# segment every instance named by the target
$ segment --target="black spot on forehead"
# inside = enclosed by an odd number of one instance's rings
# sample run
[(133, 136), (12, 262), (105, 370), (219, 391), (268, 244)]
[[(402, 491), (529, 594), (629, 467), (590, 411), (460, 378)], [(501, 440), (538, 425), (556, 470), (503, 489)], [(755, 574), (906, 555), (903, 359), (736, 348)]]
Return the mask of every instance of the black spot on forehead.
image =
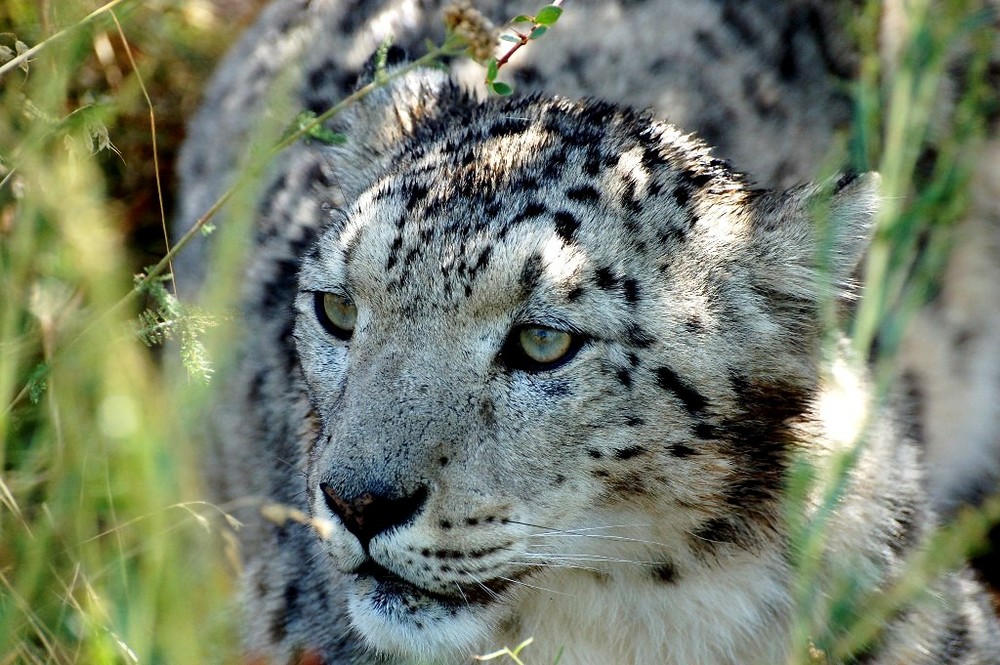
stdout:
[(705, 440), (713, 440), (721, 438), (726, 433), (718, 427), (707, 423), (698, 423), (694, 429), (694, 433), (697, 438)]
[(495, 122), (488, 127), (486, 134), (492, 138), (498, 138), (515, 136), (524, 133), (530, 126), (530, 121), (526, 118), (504, 116), (499, 121)]
[(642, 201), (637, 194), (637, 184), (635, 180), (629, 178), (624, 185), (619, 198), (619, 203), (624, 210), (632, 214), (639, 214), (642, 210)]
[(598, 287), (604, 290), (614, 289), (618, 283), (618, 279), (614, 272), (613, 268), (609, 266), (605, 266), (595, 270), (595, 281)]
[(637, 281), (633, 278), (628, 278), (623, 281), (624, 296), (629, 304), (636, 304), (639, 300), (639, 286)]
[(594, 102), (575, 106), (568, 114), (565, 108), (548, 110), (543, 120), (543, 126), (547, 131), (560, 136), (566, 145), (587, 146), (599, 144), (607, 132), (607, 127), (609, 119), (620, 113), (613, 105), (602, 102)]
[(845, 172), (839, 176), (833, 187), (833, 193), (838, 193), (849, 186), (857, 180), (860, 176), (855, 172)]
[(481, 252), (474, 265), (471, 271), (472, 275), (486, 267), (489, 263), (492, 256), (492, 246), (487, 245)]
[(713, 180), (717, 174), (711, 171), (693, 171), (689, 169), (680, 172), (678, 178), (678, 184), (697, 190), (701, 188)]
[(321, 244), (317, 239), (308, 246), (304, 255), (304, 259), (311, 262), (319, 262), (322, 251)]
[[(508, 229), (518, 225), (530, 219), (536, 218), (546, 213), (547, 209), (544, 204), (538, 201), (532, 200), (527, 203), (518, 213), (511, 218)], [(506, 235), (505, 231), (501, 231), (502, 235)]]
[(647, 145), (643, 150), (641, 161), (643, 166), (646, 170), (651, 172), (658, 166), (663, 163), (664, 159), (659, 150), (659, 146)]
[(600, 193), (592, 185), (584, 185), (572, 188), (566, 191), (566, 196), (572, 201), (586, 203), (597, 202), (600, 198)]
[(385, 268), (386, 272), (391, 271), (398, 261), (399, 252), (402, 247), (403, 239), (401, 234), (397, 233), (390, 246)]
[(603, 168), (602, 157), (600, 153), (596, 148), (593, 148), (588, 151), (584, 160), (583, 169), (586, 174), (593, 177), (598, 175)]
[(428, 193), (429, 189), (427, 185), (423, 183), (410, 183), (407, 187), (407, 201), (405, 205), (407, 210), (411, 210), (424, 200)]
[(564, 242), (568, 243), (572, 242), (575, 234), (580, 225), (580, 223), (573, 214), (566, 211), (560, 211), (554, 214), (555, 228), (557, 234)]
[(538, 179), (536, 177), (529, 175), (525, 175), (521, 177), (517, 177), (510, 182), (508, 186), (512, 192), (534, 192), (538, 190), (540, 186)]
[(520, 274), (519, 283), (524, 291), (529, 291), (533, 290), (537, 287), (543, 272), (543, 263), (542, 258), (539, 254), (534, 254), (525, 261)]

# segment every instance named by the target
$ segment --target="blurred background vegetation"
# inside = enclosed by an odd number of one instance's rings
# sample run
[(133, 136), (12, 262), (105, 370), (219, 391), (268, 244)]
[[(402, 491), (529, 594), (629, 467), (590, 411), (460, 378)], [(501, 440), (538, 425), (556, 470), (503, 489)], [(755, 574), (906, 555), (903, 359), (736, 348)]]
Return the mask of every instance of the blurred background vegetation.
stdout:
[[(0, 663), (205, 663), (237, 661), (235, 620), (231, 607), (233, 557), (224, 512), (208, 503), (199, 473), (199, 416), (208, 396), (208, 382), (181, 369), (172, 348), (165, 353), (144, 343), (164, 336), (155, 319), (141, 319), (149, 302), (130, 294), (136, 274), (165, 255), (165, 224), (171, 215), (174, 156), (214, 63), (265, 0), (154, 0), (102, 3), (89, 0), (5, 0), (0, 6), (0, 62), (42, 43), (42, 49), (0, 74)], [(962, 215), (969, 170), (968, 148), (984, 137), (986, 117), (996, 113), (996, 92), (986, 88), (985, 60), (971, 51), (967, 88), (946, 123), (927, 133), (936, 80), (897, 93), (883, 85), (876, 54), (879, 2), (869, 2), (858, 16), (857, 39), (866, 51), (857, 88), (858, 117), (846, 158), (857, 165), (891, 167), (888, 185), (898, 204), (884, 223), (899, 235), (885, 237), (884, 273), (871, 276), (878, 295), (861, 332), (891, 348), (905, 324), (905, 299), (887, 288), (911, 288), (914, 274), (929, 282), (947, 247), (947, 228)], [(970, 18), (968, 2), (948, 1), (928, 18), (920, 46), (903, 66), (921, 76), (941, 76), (954, 30)], [(985, 39), (982, 18), (962, 34)], [(896, 120), (885, 109), (928, 111)], [(909, 309), (926, 300), (926, 282)], [(934, 142), (931, 163), (917, 163)]]
[[(133, 286), (133, 275), (159, 260), (166, 251), (164, 221), (171, 216), (174, 156), (213, 65), (263, 2), (253, 0), (124, 2), (87, 20), (103, 3), (86, 0), (7, 0), (0, 4), (0, 51), (9, 57), (45, 41), (44, 49), (0, 77), (0, 460), (0, 663), (194, 663), (235, 662), (234, 627), (229, 605), (232, 592), (219, 511), (203, 502), (206, 495), (198, 475), (198, 411), (205, 395), (205, 381), (176, 370), (178, 363), (142, 343), (135, 331), (147, 302), (135, 297), (119, 304)], [(157, 170), (164, 192), (158, 194)]]

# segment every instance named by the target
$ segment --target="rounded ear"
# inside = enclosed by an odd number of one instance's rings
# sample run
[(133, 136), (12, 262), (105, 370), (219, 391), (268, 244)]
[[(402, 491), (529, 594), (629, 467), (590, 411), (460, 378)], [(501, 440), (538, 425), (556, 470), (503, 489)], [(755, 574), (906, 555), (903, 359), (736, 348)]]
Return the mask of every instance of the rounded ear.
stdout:
[[(417, 132), (422, 124), (463, 103), (466, 93), (459, 88), (446, 72), (433, 68), (421, 67), (392, 79), (369, 93), (329, 121), (328, 126), (331, 130), (342, 134), (347, 138), (344, 143), (327, 147), (325, 151), (337, 168), (339, 185), (346, 200), (351, 201), (369, 184), (373, 176), (388, 166), (396, 147), (402, 139)], [(387, 75), (395, 74), (410, 63), (397, 58), (384, 69)]]
[[(379, 154), (403, 137), (412, 133), (420, 121), (443, 112), (452, 103), (463, 95), (447, 73), (437, 69), (422, 67), (386, 82), (353, 104), (347, 107), (338, 122), (343, 123), (350, 140), (367, 144)], [(409, 65), (407, 61), (397, 61), (395, 65), (388, 66), (385, 71), (386, 75), (395, 75), (397, 70)]]
[(759, 285), (770, 291), (805, 300), (816, 301), (825, 297), (850, 298), (854, 296), (855, 283), (852, 277), (871, 240), (878, 207), (880, 178), (876, 172), (860, 174), (843, 174), (820, 183), (800, 187), (781, 194), (765, 195), (758, 199), (755, 209), (753, 230), (754, 256), (760, 259), (760, 264), (752, 270)]

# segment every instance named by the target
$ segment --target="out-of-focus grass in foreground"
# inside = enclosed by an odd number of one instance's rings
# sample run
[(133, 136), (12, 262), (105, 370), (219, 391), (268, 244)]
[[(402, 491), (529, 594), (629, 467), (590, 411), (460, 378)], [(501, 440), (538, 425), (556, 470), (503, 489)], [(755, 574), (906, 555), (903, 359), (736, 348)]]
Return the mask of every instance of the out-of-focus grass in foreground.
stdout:
[[(165, 251), (145, 87), (152, 98), (167, 216), (170, 210), (171, 157), (214, 61), (239, 28), (229, 13), (261, 2), (191, 0), (124, 2), (82, 23), (98, 2), (8, 0), (0, 9), (0, 50), (12, 56), (70, 27), (67, 33), (0, 77), (0, 537), (0, 663), (208, 663), (237, 661), (223, 510), (204, 502), (198, 422), (210, 388), (180, 369), (175, 348), (158, 355), (145, 346), (135, 329), (145, 302), (123, 299), (133, 286), (133, 276)], [(881, 169), (889, 202), (869, 267), (869, 289), (855, 326), (865, 349), (874, 341), (890, 356), (911, 312), (925, 300), (947, 252), (949, 225), (963, 215), (966, 185), (993, 96), (983, 87), (990, 28), (973, 1), (938, 2), (901, 38), (905, 55), (890, 79), (875, 54), (879, 2), (870, 2), (856, 25), (865, 52), (856, 89), (858, 119), (839, 164)], [(965, 87), (953, 109), (938, 114), (939, 80), (959, 43), (967, 52)], [(828, 652), (850, 654), (868, 635), (853, 611), (827, 620)], [(805, 622), (799, 646), (808, 660), (816, 623)], [(802, 572), (803, 608), (815, 609), (807, 570)], [(846, 588), (844, 603), (828, 602), (831, 613), (852, 604), (858, 589)], [(816, 537), (822, 524), (803, 527), (803, 552)], [(932, 142), (934, 159), (928, 164), (917, 159)], [(953, 565), (955, 557), (942, 545), (941, 565)]]
[(134, 274), (163, 255), (165, 244), (158, 199), (149, 108), (141, 87), (148, 89), (155, 113), (160, 176), (169, 215), (172, 157), (214, 61), (236, 34), (239, 22), (202, 0), (125, 2), (82, 23), (101, 3), (11, 0), (0, 7), (0, 48), (9, 58), (69, 27), (25, 62), (0, 76), (0, 511), (0, 663), (194, 663), (233, 662), (235, 631), (230, 614), (231, 581), (222, 557), (224, 516), (202, 500), (197, 412), (205, 399), (206, 385), (180, 371), (173, 347), (159, 358), (134, 333), (144, 301), (136, 298), (116, 307), (132, 287)]

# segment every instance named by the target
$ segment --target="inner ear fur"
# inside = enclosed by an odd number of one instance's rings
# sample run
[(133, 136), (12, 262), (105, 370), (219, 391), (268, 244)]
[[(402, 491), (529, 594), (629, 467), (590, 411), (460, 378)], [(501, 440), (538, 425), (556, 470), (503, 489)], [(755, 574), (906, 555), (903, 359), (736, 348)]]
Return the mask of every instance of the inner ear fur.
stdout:
[(846, 300), (854, 296), (856, 286), (853, 276), (871, 241), (878, 208), (879, 174), (870, 172), (862, 174), (843, 174), (818, 183), (764, 196), (758, 199), (753, 224), (753, 255), (758, 262), (753, 271), (759, 285), (769, 291), (804, 300), (816, 301), (828, 296)]

